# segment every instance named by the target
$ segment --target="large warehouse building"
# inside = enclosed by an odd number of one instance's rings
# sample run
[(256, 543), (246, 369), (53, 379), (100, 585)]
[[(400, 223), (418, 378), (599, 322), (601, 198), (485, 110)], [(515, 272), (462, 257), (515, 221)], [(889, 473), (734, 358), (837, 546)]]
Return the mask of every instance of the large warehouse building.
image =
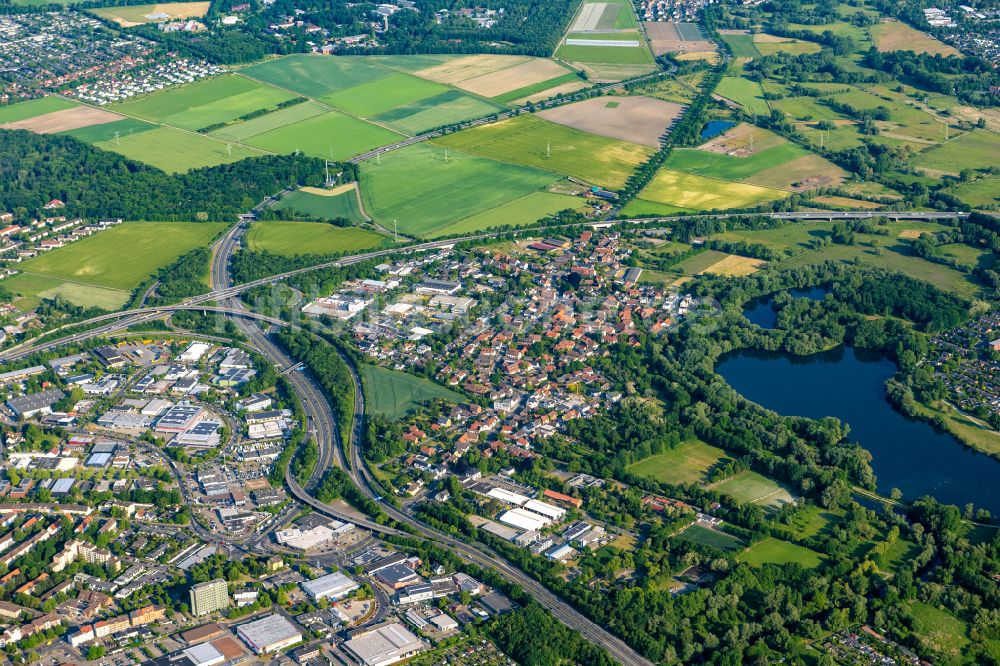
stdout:
[(270, 615), (237, 627), (237, 634), (255, 653), (260, 654), (272, 653), (299, 642), (304, 638), (301, 632), (292, 622), (280, 615)]
[(342, 644), (341, 648), (352, 661), (362, 666), (388, 666), (408, 658), (425, 649), (425, 644), (401, 624), (397, 622), (370, 631), (358, 634)]
[(315, 601), (326, 599), (339, 600), (360, 588), (359, 584), (341, 572), (336, 572), (316, 579), (301, 583), (301, 587)]

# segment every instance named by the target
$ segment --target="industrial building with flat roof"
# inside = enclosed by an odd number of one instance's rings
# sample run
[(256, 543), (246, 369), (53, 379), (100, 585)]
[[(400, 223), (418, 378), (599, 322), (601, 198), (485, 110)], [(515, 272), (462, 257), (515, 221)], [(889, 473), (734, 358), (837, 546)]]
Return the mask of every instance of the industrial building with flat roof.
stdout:
[(539, 531), (545, 527), (549, 521), (541, 516), (524, 510), (525, 509), (516, 508), (504, 512), (497, 518), (501, 523), (525, 530)]
[(310, 581), (301, 582), (302, 589), (315, 601), (326, 599), (338, 600), (343, 598), (358, 589), (360, 585), (352, 579), (340, 572), (335, 572)]
[(237, 627), (237, 634), (256, 654), (264, 654), (274, 652), (298, 643), (304, 638), (301, 631), (290, 621), (281, 615), (273, 614)]
[(401, 624), (396, 622), (356, 635), (341, 645), (342, 651), (356, 663), (362, 666), (387, 666), (408, 658), (425, 649), (426, 645)]
[(203, 413), (203, 408), (193, 405), (178, 404), (170, 408), (158, 420), (154, 429), (159, 432), (181, 433), (193, 427), (195, 423)]

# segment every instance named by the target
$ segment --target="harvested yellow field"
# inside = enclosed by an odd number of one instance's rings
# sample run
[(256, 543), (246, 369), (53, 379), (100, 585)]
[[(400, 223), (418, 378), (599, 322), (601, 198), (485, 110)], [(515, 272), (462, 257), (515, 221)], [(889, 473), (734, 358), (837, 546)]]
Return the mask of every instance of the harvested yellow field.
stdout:
[(665, 169), (661, 169), (640, 195), (639, 199), (690, 209), (700, 210), (749, 208), (768, 201), (778, 200), (787, 197), (789, 193), (781, 190), (744, 183), (728, 181)]
[(717, 63), (719, 59), (718, 53), (715, 51), (692, 51), (690, 52), (675, 54), (674, 59), (681, 61), (692, 61), (703, 60), (713, 64)]
[(951, 115), (959, 119), (974, 123), (978, 122), (982, 117), (988, 129), (995, 132), (1000, 132), (1000, 111), (993, 109), (982, 109), (961, 105), (951, 108)]
[(462, 80), (455, 85), (466, 91), (486, 97), (496, 97), (506, 93), (547, 81), (568, 74), (569, 70), (551, 60), (545, 59), (534, 59), (499, 70), (471, 78)]
[(132, 27), (153, 22), (204, 17), (210, 8), (211, 2), (205, 1), (197, 2), (176, 2), (99, 8), (90, 10), (95, 14), (114, 21), (123, 27)]
[(726, 257), (700, 272), (705, 273), (725, 276), (740, 277), (752, 274), (760, 270), (767, 262), (760, 259), (745, 257), (734, 255), (727, 255)]
[(919, 54), (926, 53), (926, 54), (947, 56), (952, 55), (961, 55), (958, 50), (923, 32), (917, 30), (902, 22), (893, 20), (887, 20), (870, 28), (872, 38), (878, 51), (885, 52), (901, 50), (913, 51)]
[(413, 72), (416, 76), (440, 83), (453, 85), (463, 81), (495, 72), (529, 61), (530, 57), (524, 56), (490, 55), (470, 55), (445, 62), (445, 63)]
[(88, 106), (79, 106), (74, 108), (65, 109), (18, 121), (0, 125), (1, 129), (25, 129), (41, 134), (47, 134), (67, 131), (84, 127), (112, 122), (125, 118), (118, 114)]
[(788, 142), (775, 133), (747, 123), (741, 123), (701, 145), (697, 149), (709, 152), (741, 157), (745, 157)]
[(300, 191), (321, 196), (330, 197), (334, 197), (349, 191), (357, 190), (357, 182), (350, 182), (331, 188), (322, 188), (305, 186), (300, 188)]

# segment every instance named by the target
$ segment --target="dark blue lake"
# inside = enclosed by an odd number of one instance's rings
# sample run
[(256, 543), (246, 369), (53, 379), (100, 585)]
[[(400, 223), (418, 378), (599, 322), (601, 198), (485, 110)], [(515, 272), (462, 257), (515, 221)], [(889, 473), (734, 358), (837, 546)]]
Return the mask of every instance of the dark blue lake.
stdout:
[[(778, 312), (772, 308), (773, 296), (769, 295), (750, 302), (744, 310), (744, 315), (753, 323), (767, 329), (774, 328)], [(788, 290), (791, 296), (797, 298), (807, 298), (813, 300), (822, 300), (829, 291), (824, 287), (813, 287), (809, 288), (796, 288)]]
[(965, 446), (953, 435), (935, 430), (929, 423), (904, 416), (886, 401), (884, 383), (896, 370), (894, 363), (879, 354), (841, 347), (835, 350), (803, 357), (779, 352), (739, 351), (724, 355), (715, 369), (738, 392), (747, 398), (783, 415), (817, 418), (832, 415), (851, 426), (849, 438), (870, 451), (880, 493), (887, 496), (893, 487), (899, 488), (907, 500), (930, 494), (942, 502), (963, 506), (969, 502), (1000, 517), (1000, 494), (996, 490), (1000, 477), (1000, 461)]
[(736, 123), (724, 120), (711, 120), (706, 123), (701, 132), (700, 137), (703, 140), (708, 140), (720, 135), (730, 128), (735, 126)]

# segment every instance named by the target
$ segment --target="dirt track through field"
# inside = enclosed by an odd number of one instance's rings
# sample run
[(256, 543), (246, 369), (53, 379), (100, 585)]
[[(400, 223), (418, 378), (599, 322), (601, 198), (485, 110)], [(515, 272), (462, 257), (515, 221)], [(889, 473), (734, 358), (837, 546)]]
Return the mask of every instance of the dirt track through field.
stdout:
[(41, 134), (48, 134), (72, 130), (95, 125), (108, 123), (123, 119), (124, 116), (104, 110), (86, 106), (80, 106), (73, 108), (61, 110), (22, 120), (1, 125), (1, 129), (25, 129)]

